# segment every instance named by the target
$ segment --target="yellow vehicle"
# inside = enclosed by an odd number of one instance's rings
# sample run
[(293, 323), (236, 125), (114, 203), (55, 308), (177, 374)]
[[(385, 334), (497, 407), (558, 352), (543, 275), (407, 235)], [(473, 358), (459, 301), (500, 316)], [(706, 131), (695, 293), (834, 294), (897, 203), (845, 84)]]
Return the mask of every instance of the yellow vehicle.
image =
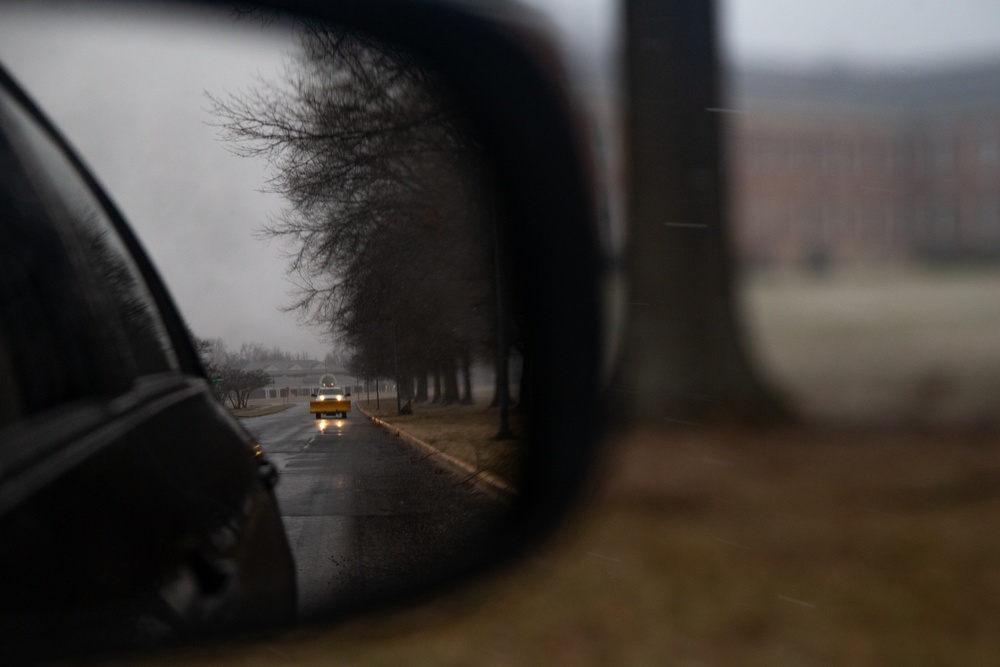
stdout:
[(310, 403), (310, 412), (314, 414), (317, 420), (328, 414), (337, 415), (346, 418), (351, 409), (351, 402), (349, 396), (349, 392), (345, 391), (343, 387), (337, 386), (331, 387), (322, 387), (319, 392), (311, 395), (313, 399)]

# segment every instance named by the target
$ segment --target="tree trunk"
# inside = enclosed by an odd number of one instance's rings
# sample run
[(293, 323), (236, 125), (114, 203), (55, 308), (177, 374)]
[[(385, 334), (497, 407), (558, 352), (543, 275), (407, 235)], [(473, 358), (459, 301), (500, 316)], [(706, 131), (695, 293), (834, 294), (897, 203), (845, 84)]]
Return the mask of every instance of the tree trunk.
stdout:
[(402, 378), (400, 371), (398, 348), (395, 330), (395, 324), (393, 324), (393, 333), (392, 342), (394, 369), (396, 388), (396, 393), (397, 415), (402, 413), (403, 398), (401, 394), (402, 388)]
[(421, 403), (427, 402), (428, 398), (428, 387), (427, 374), (426, 369), (416, 374), (416, 391), (414, 399), (414, 402)]
[(462, 379), (462, 394), (461, 403), (464, 405), (471, 405), (475, 403), (472, 394), (471, 361), (471, 356), (467, 350), (462, 355), (461, 363)]
[(497, 354), (497, 364), (495, 377), (493, 397), (489, 407), (494, 408), (498, 407), (503, 402), (509, 405), (511, 398), (509, 383), (509, 364), (510, 357), (508, 348), (508, 353), (504, 355)]
[(632, 313), (624, 334), (622, 362), (611, 395), (623, 399), (614, 409), (645, 421), (774, 421), (789, 416), (782, 405), (758, 379), (745, 352), (742, 331), (735, 312), (733, 263), (725, 221), (726, 184), (721, 163), (721, 122), (717, 52), (713, 29), (715, 3), (693, 0), (665, 3), (658, 0), (626, 0), (627, 60), (630, 94), (627, 122), (631, 184), (627, 205), (632, 223), (627, 261), (630, 269)]
[(453, 358), (449, 358), (444, 361), (442, 368), (443, 382), (443, 394), (441, 404), (446, 405), (458, 403), (460, 399), (458, 385), (456, 364)]
[(442, 396), (441, 373), (440, 366), (436, 364), (433, 368), (433, 388), (432, 403), (436, 404), (441, 402)]

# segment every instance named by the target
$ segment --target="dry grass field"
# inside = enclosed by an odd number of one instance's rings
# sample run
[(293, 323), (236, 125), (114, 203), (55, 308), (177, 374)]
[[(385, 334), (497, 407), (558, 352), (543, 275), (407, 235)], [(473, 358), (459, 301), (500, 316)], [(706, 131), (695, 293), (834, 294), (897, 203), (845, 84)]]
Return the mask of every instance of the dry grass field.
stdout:
[(611, 434), (602, 482), (569, 526), (527, 560), (475, 586), (414, 607), (258, 639), (255, 643), (180, 650), (142, 661), (130, 656), (120, 664), (251, 665), (717, 666), (842, 665), (996, 666), (1000, 661), (1000, 433), (992, 424), (998, 392), (977, 397), (970, 387), (995, 383), (1000, 273), (967, 271), (947, 274), (920, 287), (922, 273), (886, 272), (880, 278), (846, 275), (796, 281), (787, 276), (764, 276), (747, 288), (755, 309), (750, 326), (762, 347), (761, 358), (815, 424), (794, 429), (753, 432), (694, 427), (667, 431), (636, 427)]
[(955, 425), (981, 421), (1000, 423), (1000, 267), (883, 266), (836, 271), (815, 275), (777, 270), (752, 274), (742, 283), (744, 321), (763, 368), (790, 394), (805, 415), (819, 420), (912, 425)]
[[(503, 440), (492, 440), (498, 429), (498, 410), (488, 408), (488, 398), (473, 405), (450, 405), (420, 404), (414, 405), (412, 415), (397, 415), (395, 400), (382, 400), (378, 408), (374, 400), (363, 400), (356, 398), (366, 412), (404, 430), (424, 442), (444, 452), (469, 463), (474, 469), (491, 472), (515, 486), (520, 473), (522, 441), (518, 438)], [(509, 425), (515, 435), (523, 434), (523, 414), (513, 408), (509, 413)]]

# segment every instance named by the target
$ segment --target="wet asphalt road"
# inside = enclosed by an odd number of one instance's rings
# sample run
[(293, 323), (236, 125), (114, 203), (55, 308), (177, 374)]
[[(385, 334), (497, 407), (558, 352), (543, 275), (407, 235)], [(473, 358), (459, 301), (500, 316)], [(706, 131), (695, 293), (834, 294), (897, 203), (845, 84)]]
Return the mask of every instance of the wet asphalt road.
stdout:
[(297, 565), (300, 613), (307, 616), (328, 608), (339, 610), (400, 591), (415, 582), (451, 570), (457, 561), (486, 543), (486, 537), (505, 513), (505, 506), (488, 495), (462, 483), (456, 476), (435, 466), (412, 448), (367, 419), (355, 408), (346, 419), (315, 420), (304, 403), (279, 413), (243, 420), (279, 470), (278, 501)]

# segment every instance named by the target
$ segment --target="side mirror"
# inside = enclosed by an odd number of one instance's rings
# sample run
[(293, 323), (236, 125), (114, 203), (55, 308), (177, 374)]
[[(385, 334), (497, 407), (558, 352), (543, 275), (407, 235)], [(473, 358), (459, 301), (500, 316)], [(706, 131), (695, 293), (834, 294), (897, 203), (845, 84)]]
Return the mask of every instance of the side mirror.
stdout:
[[(209, 7), (186, 18), (197, 25), (158, 20), (159, 28), (204, 36), (206, 53), (244, 26), (259, 34), (262, 24), (291, 36), (299, 58), (286, 71), (297, 77), (234, 100), (221, 85), (190, 101), (194, 109), (214, 108), (212, 119), (230, 149), (279, 169), (318, 163), (308, 147), (262, 145), (254, 125), (304, 90), (344, 112), (361, 98), (382, 101), (353, 120), (377, 139), (366, 144), (344, 127), (320, 172), (284, 172), (348, 190), (281, 191), (293, 211), (310, 211), (339, 232), (358, 232), (333, 252), (325, 274), (309, 258), (320, 243), (298, 247), (310, 289), (336, 284), (345, 274), (363, 290), (344, 294), (352, 308), (331, 312), (321, 299), (302, 312), (323, 331), (334, 331), (352, 355), (349, 376), (358, 375), (356, 399), (329, 403), (341, 419), (315, 421), (302, 403), (267, 405), (259, 414), (241, 397), (239, 422), (215, 399), (179, 312), (129, 226), (96, 181), (9, 76), (0, 77), (4, 98), (0, 121), (1, 195), (14, 199), (33, 176), (44, 175), (54, 154), (67, 164), (51, 180), (72, 171), (92, 206), (81, 219), (105, 216), (123, 266), (135, 267), (135, 280), (86, 294), (60, 313), (40, 299), (0, 305), (0, 311), (44, 312), (52, 340), (90, 341), (99, 360), (138, 337), (145, 345), (91, 376), (101, 393), (61, 396), (0, 418), (0, 451), (6, 461), (30, 460), (33, 468), (0, 466), (0, 564), (22, 584), (15, 593), (0, 592), (4, 637), (18, 640), (17, 656), (33, 660), (286, 624), (293, 614), (306, 619), (354, 613), (436, 592), (505, 564), (554, 530), (576, 500), (592, 467), (598, 430), (598, 368), (601, 352), (599, 228), (590, 168), (553, 55), (498, 17), (443, 3), (383, 1), (328, 6), (302, 2), (262, 3), (262, 13), (236, 20)], [(83, 287), (120, 274), (97, 242), (73, 248), (81, 254), (48, 269), (71, 285), (80, 266), (108, 266)], [(45, 336), (0, 336), (20, 346), (9, 358), (55, 364), (39, 351)], [(149, 47), (143, 16), (124, 18), (115, 4), (114, 22)], [(175, 274), (181, 284), (192, 263), (175, 265), (149, 246), (168, 283)], [(307, 385), (278, 379), (264, 368), (252, 368), (256, 388)], [(456, 437), (444, 440), (411, 427), (427, 416)], [(76, 38), (94, 26), (78, 17), (51, 33)], [(23, 227), (65, 224), (40, 205)], [(13, 234), (0, 256), (35, 253), (35, 247)], [(163, 347), (164, 367), (143, 368), (149, 345)], [(119, 305), (121, 323), (82, 312)], [(32, 434), (67, 436), (29, 453)], [(144, 71), (141, 90), (173, 86)], [(133, 315), (141, 285), (151, 321)], [(87, 401), (87, 410), (58, 410), (69, 398)], [(85, 105), (123, 103), (113, 92)], [(32, 584), (44, 581), (49, 595), (31, 598)], [(382, 475), (388, 459), (406, 474)], [(80, 493), (98, 499), (73, 511)], [(47, 154), (28, 165), (37, 142)], [(109, 552), (135, 568), (114, 568)], [(343, 81), (362, 81), (360, 89), (339, 89)], [(117, 41), (98, 28), (93, 32), (108, 45)], [(250, 442), (264, 451), (255, 464)], [(209, 320), (187, 319), (194, 331)], [(182, 76), (183, 88), (204, 86)], [(84, 617), (99, 600), (101, 613)], [(127, 133), (120, 127), (106, 147)]]

